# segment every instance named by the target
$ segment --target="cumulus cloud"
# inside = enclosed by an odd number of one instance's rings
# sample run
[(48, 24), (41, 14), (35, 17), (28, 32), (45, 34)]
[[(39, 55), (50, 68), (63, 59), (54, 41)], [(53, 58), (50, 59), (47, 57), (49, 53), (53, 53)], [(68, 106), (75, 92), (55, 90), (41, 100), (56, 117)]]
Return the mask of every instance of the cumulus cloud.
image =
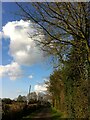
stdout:
[(33, 75), (29, 75), (28, 78), (32, 79), (33, 77)]
[(47, 91), (47, 87), (46, 89), (47, 85), (43, 84), (44, 85), (36, 85), (35, 84), (34, 89), (37, 93), (41, 92), (43, 92)]
[(21, 20), (19, 21), (15, 21), (9, 22), (4, 26), (3, 27), (3, 32), (5, 36), (10, 38), (10, 45), (9, 49), (10, 48), (9, 52), (10, 54), (17, 63), (23, 65), (31, 65), (41, 61), (42, 59), (43, 61), (43, 55), (42, 50), (41, 52), (38, 46), (36, 46), (36, 44), (35, 40), (40, 40), (44, 39), (44, 34), (43, 36), (42, 30), (39, 26), (34, 23), (33, 23), (30, 21), (25, 21)]
[(14, 62), (11, 62), (13, 63), (3, 66), (4, 65), (0, 65), (0, 77), (4, 77), (8, 76), (11, 80), (14, 80), (18, 78), (22, 77), (22, 71), (18, 63)]

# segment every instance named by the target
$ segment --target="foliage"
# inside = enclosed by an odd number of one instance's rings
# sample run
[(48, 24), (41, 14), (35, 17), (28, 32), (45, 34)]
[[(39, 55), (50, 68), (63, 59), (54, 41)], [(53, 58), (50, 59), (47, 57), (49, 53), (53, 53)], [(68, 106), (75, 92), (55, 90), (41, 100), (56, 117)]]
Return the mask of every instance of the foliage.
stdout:
[(32, 113), (33, 112), (34, 112), (41, 107), (40, 106), (38, 103), (37, 103), (26, 105), (26, 103), (20, 102), (15, 102), (11, 104), (4, 104), (3, 102), (2, 108), (3, 112), (2, 116), (2, 120), (18, 120), (22, 119), (23, 116), (27, 116), (27, 115)]
[[(88, 66), (85, 59), (86, 59), (86, 57), (82, 55), (79, 52), (79, 54), (73, 49), (71, 52), (70, 58), (67, 63), (64, 69), (65, 74), (64, 77), (65, 82), (66, 100), (68, 106), (68, 110), (70, 115), (70, 117), (83, 118), (87, 118), (89, 114), (88, 113), (88, 79), (89, 81), (88, 77), (88, 73), (87, 70)], [(82, 52), (84, 53), (83, 50)]]
[(61, 120), (62, 114), (54, 108), (52, 108), (51, 111), (52, 116), (52, 120)]
[[(48, 85), (48, 89), (52, 95), (52, 97), (53, 105), (58, 109), (68, 114), (67, 118), (85, 118), (87, 119), (89, 115), (88, 110), (88, 88), (90, 88), (88, 84), (88, 80), (90, 79), (90, 34), (89, 36), (90, 30), (90, 21), (89, 23), (90, 16), (90, 12), (89, 8), (90, 2), (74, 2), (76, 3), (70, 2), (67, 3), (63, 2), (54, 2), (50, 3), (47, 2), (43, 3), (37, 3), (23, 4), (17, 3), (17, 4), (20, 8), (22, 11), (21, 17), (22, 15), (25, 20), (31, 20), (39, 25), (43, 30), (45, 37), (45, 39), (40, 41), (35, 40), (40, 47), (40, 48), (53, 58), (55, 58), (55, 62), (57, 63), (57, 70), (54, 71), (50, 76), (50, 80)], [(29, 6), (32, 6), (34, 11), (34, 15), (32, 12)]]
[(13, 101), (9, 98), (3, 98), (2, 101), (3, 102), (6, 104), (11, 104), (12, 102)]
[(25, 96), (23, 96), (19, 95), (17, 99), (17, 102), (26, 102), (26, 100), (27, 100)]
[[(50, 81), (48, 82), (50, 82), (48, 90), (52, 93), (53, 99), (53, 103), (54, 101), (53, 106), (54, 106), (58, 108), (62, 107), (62, 104), (65, 104), (63, 103), (64, 101), (64, 85), (62, 80), (62, 76), (60, 70), (58, 71), (57, 69), (56, 72), (55, 70), (51, 76), (50, 74)], [(58, 106), (58, 104), (59, 104), (59, 105)]]

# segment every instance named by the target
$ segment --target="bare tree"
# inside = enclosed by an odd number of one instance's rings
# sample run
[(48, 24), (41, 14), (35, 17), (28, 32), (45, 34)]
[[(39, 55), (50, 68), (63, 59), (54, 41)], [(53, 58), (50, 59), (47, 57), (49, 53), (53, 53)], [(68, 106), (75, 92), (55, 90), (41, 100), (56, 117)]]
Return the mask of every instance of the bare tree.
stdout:
[[(86, 57), (89, 63), (90, 61), (90, 34), (89, 36), (90, 30), (90, 22), (89, 24), (90, 12), (89, 7), (90, 3), (88, 2), (67, 2), (69, 3), (61, 2), (54, 2), (50, 3), (47, 2), (43, 3), (24, 3), (26, 4), (17, 3), (17, 4), (20, 8), (22, 11), (22, 13), (18, 15), (20, 15), (26, 20), (32, 20), (36, 23), (39, 24), (44, 31), (45, 36), (45, 40), (39, 41), (38, 42), (39, 46), (40, 45), (42, 44), (41, 49), (48, 52), (50, 54), (56, 55), (62, 62), (64, 62), (63, 57), (64, 54), (68, 54), (66, 53), (69, 52), (70, 45), (71, 46), (75, 47), (77, 51), (83, 49), (86, 51)], [(33, 13), (32, 11), (31, 7), (32, 9), (33, 7)]]

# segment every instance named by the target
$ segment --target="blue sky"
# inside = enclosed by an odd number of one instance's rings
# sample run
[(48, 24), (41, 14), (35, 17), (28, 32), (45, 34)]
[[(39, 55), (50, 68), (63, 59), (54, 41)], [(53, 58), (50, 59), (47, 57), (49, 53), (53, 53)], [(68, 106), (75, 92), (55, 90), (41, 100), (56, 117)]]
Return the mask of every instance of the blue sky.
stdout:
[[(38, 47), (36, 47), (33, 40), (31, 39), (32, 40), (28, 42), (29, 38), (28, 38), (28, 34), (26, 37), (26, 33), (29, 31), (31, 34), (31, 35), (38, 31), (36, 29), (38, 26), (36, 25), (33, 25), (36, 26), (36, 28), (34, 28), (32, 23), (33, 22), (29, 21), (30, 23), (21, 20), (20, 16), (16, 16), (13, 12), (18, 11), (18, 8), (16, 4), (14, 3), (7, 2), (2, 4), (2, 31), (3, 36), (2, 41), (2, 65), (0, 65), (1, 68), (0, 68), (2, 75), (2, 97), (16, 98), (19, 95), (27, 95), (27, 94), (29, 87), (30, 83), (32, 87), (31, 91), (35, 91), (35, 86), (38, 85), (38, 86), (36, 89), (41, 88), (43, 91), (43, 85), (38, 84), (41, 83), (43, 83), (49, 76), (52, 71), (52, 69), (50, 65), (48, 63), (46, 59), (48, 59), (43, 57), (43, 52), (38, 49)], [(41, 36), (42, 39), (44, 39), (44, 36)], [(39, 39), (38, 35), (37, 38), (38, 39)], [(25, 38), (28, 39), (26, 41)], [(43, 31), (42, 29), (41, 33)], [(33, 8), (32, 11), (33, 13)], [(30, 31), (29, 29), (30, 26)], [(24, 29), (23, 27), (24, 25)], [(14, 32), (15, 30), (15, 34)], [(29, 44), (30, 42), (30, 46)]]

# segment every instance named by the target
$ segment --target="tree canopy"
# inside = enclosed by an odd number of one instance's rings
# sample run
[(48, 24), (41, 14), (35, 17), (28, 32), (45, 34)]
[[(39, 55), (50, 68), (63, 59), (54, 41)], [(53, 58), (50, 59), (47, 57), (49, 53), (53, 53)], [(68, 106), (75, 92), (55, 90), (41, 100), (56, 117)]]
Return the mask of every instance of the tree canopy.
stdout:
[[(63, 60), (63, 55), (64, 55), (68, 52), (67, 49), (71, 47), (69, 46), (72, 46), (76, 48), (76, 50), (81, 49), (81, 48), (86, 50), (87, 58), (90, 63), (90, 40), (89, 36), (90, 30), (89, 17), (90, 19), (89, 5), (90, 3), (88, 2), (74, 2), (76, 3), (71, 2), (65, 3), (67, 2), (57, 2), (51, 3), (47, 2), (43, 3), (25, 3), (25, 5), (23, 4), (17, 3), (17, 4), (20, 8), (22, 11), (22, 13), (20, 15), (26, 20), (32, 19), (35, 23), (39, 24), (44, 31), (45, 36), (45, 40), (43, 41), (38, 41), (38, 45), (39, 44), (43, 46), (41, 48), (45, 51), (46, 51), (50, 54), (56, 55), (62, 62)], [(34, 10), (32, 11), (31, 6), (32, 6)]]

